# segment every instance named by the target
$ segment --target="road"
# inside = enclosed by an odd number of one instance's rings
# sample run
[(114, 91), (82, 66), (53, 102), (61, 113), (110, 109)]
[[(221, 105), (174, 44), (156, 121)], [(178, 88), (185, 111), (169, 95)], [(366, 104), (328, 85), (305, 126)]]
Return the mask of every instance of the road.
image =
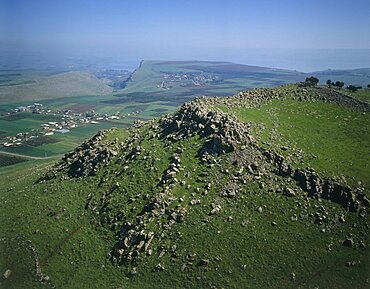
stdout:
[(0, 154), (12, 156), (24, 158), (36, 160), (41, 160), (52, 159), (60, 156), (61, 155), (57, 155), (46, 157), (38, 157), (25, 155), (14, 153), (7, 152), (1, 151), (0, 150)]

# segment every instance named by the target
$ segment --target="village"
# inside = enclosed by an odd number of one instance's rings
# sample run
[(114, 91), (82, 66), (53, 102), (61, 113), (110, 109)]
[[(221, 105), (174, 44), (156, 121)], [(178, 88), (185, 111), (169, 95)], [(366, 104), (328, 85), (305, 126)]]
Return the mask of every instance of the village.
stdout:
[[(6, 113), (6, 116), (11, 117), (18, 114), (27, 113), (49, 116), (54, 119), (51, 121), (47, 121), (41, 124), (40, 127), (32, 129), (27, 132), (20, 132), (13, 136), (7, 136), (0, 139), (0, 147), (12, 147), (19, 146), (27, 142), (33, 141), (38, 138), (52, 136), (56, 134), (64, 134), (68, 133), (73, 129), (86, 125), (95, 125), (101, 122), (113, 122), (118, 121), (127, 117), (131, 117), (140, 113), (140, 111), (136, 111), (124, 114), (117, 112), (114, 114), (102, 114), (98, 113), (93, 110), (83, 113), (78, 113), (71, 110), (53, 111), (40, 103), (36, 103), (26, 106), (20, 106), (13, 109)], [(59, 119), (56, 122), (55, 118)]]
[(157, 88), (165, 89), (167, 90), (172, 88), (174, 83), (179, 83), (180, 81), (180, 86), (184, 87), (189, 86), (204, 86), (211, 83), (218, 81), (219, 81), (219, 77), (211, 74), (193, 73), (163, 73), (162, 75), (163, 79), (161, 83), (157, 84)]

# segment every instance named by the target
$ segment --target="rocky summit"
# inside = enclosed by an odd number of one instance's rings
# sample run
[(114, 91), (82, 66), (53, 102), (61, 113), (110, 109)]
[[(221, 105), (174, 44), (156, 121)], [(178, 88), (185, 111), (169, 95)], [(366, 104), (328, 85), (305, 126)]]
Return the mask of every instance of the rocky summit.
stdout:
[[(368, 167), (361, 164), (369, 155), (369, 104), (345, 94), (339, 89), (288, 85), (276, 88), (249, 90), (227, 98), (201, 97), (182, 105), (177, 112), (148, 122), (137, 122), (129, 129), (114, 129), (102, 131), (51, 166), (43, 165), (14, 184), (10, 179), (8, 194), (19, 194), (19, 199), (29, 199), (34, 204), (27, 213), (19, 211), (18, 216), (31, 220), (30, 225), (14, 238), (15, 242), (3, 240), (4, 247), (20, 246), (28, 239), (33, 252), (24, 264), (32, 264), (37, 261), (37, 275), (31, 265), (29, 277), (36, 285), (53, 288), (78, 288), (72, 286), (103, 288), (209, 288), (348, 288), (349, 284), (354, 284), (353, 288), (365, 288), (368, 283), (369, 197)], [(347, 144), (335, 141), (336, 147), (329, 146), (334, 139), (326, 137), (332, 131), (337, 137), (350, 133), (352, 142), (360, 142), (349, 150)], [(9, 284), (15, 267), (4, 273), (4, 284)], [(300, 132), (312, 129), (312, 135), (296, 135), (294, 129)], [(89, 270), (90, 278), (82, 277), (82, 270)], [(29, 250), (25, 244), (23, 255), (27, 255)], [(309, 116), (312, 121), (308, 122), (302, 116)], [(320, 126), (310, 127), (316, 120)]]

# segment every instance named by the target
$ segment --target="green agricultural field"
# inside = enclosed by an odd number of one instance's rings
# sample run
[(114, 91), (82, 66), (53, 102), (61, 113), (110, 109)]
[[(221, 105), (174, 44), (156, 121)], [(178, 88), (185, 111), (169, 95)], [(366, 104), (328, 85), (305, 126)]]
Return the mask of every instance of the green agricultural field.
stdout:
[(18, 157), (16, 156), (7, 155), (3, 154), (0, 153), (0, 165), (1, 169), (3, 167), (9, 166), (20, 163), (27, 161), (27, 159)]
[(46, 123), (50, 121), (60, 121), (62, 116), (48, 115), (39, 115), (25, 112), (23, 113), (19, 113), (15, 115), (7, 116), (0, 117), (0, 129), (4, 132), (1, 136), (13, 136), (19, 133), (23, 133), (28, 132), (35, 129), (40, 129), (42, 124)]
[(91, 137), (96, 134), (100, 130), (109, 129), (113, 127), (126, 127), (129, 125), (123, 125), (119, 123), (104, 122), (93, 125), (86, 125), (73, 129), (69, 133), (63, 134), (56, 134), (52, 136), (47, 136), (41, 137), (41, 139), (37, 141), (37, 145), (35, 145), (36, 140), (32, 140), (32, 142), (25, 142), (21, 145), (13, 147), (3, 147), (1, 150), (5, 152), (14, 153), (28, 156), (37, 157), (48, 157), (56, 155), (60, 155), (72, 150), (81, 143), (85, 140)]
[(53, 100), (43, 100), (42, 104), (53, 111), (51, 114), (33, 114), (29, 112), (24, 112), (10, 115), (6, 114), (11, 110), (19, 106), (26, 106), (33, 103), (27, 101), (19, 103), (7, 104), (0, 104), (0, 139), (9, 136), (14, 136), (19, 133), (23, 133), (41, 129), (41, 125), (50, 121), (61, 121), (61, 115), (57, 115), (53, 113), (58, 111), (69, 110), (83, 114), (89, 111), (93, 110), (101, 114), (114, 114), (118, 112), (123, 115), (132, 114), (131, 116), (126, 116), (118, 120), (107, 121), (92, 125), (84, 125), (78, 128), (72, 130), (66, 134), (55, 134), (54, 136), (41, 138), (37, 140), (40, 144), (36, 146), (27, 142), (23, 143), (21, 146), (5, 148), (0, 149), (4, 151), (38, 157), (42, 157), (62, 154), (70, 151), (86, 139), (96, 134), (99, 130), (106, 129), (113, 127), (126, 127), (133, 124), (136, 119), (145, 120), (152, 119), (165, 113), (169, 113), (175, 111), (177, 107), (167, 102), (155, 101), (145, 104), (134, 102), (129, 102), (115, 105), (106, 103), (107, 99), (113, 99), (113, 97), (103, 96), (85, 96), (83, 97), (75, 97), (61, 98)]

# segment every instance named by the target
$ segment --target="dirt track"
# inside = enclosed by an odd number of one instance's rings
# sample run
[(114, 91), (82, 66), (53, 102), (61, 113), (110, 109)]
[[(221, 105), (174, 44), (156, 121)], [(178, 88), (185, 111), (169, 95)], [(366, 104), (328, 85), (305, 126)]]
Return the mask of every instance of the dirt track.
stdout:
[(60, 156), (58, 155), (57, 155), (46, 157), (38, 157), (25, 155), (14, 153), (7, 152), (1, 151), (0, 150), (0, 154), (18, 157), (30, 159), (37, 160), (48, 159), (52, 159), (58, 157)]

